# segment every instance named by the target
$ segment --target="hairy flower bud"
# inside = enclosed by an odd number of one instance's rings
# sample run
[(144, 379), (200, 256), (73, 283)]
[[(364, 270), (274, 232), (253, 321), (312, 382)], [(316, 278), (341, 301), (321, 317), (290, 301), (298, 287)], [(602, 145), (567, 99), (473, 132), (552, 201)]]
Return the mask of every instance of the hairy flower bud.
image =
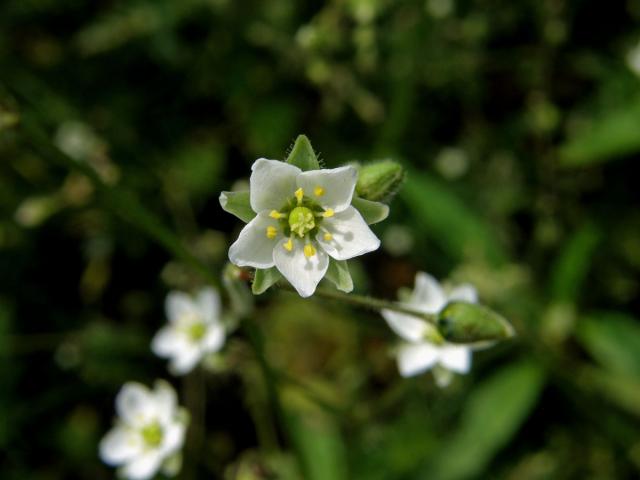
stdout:
[(402, 166), (398, 163), (391, 160), (385, 160), (372, 163), (360, 167), (358, 181), (356, 187), (356, 192), (358, 196), (364, 199), (374, 201), (389, 201), (398, 190), (405, 176), (405, 172)]

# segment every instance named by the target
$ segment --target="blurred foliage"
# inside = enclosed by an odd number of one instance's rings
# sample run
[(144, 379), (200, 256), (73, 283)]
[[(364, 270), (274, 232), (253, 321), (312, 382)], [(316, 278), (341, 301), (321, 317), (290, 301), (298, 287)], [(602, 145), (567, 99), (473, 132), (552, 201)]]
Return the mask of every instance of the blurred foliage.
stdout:
[(167, 377), (164, 363), (150, 353), (149, 340), (164, 321), (163, 300), (168, 288), (190, 289), (220, 278), (228, 245), (242, 225), (218, 206), (220, 190), (241, 189), (257, 157), (283, 158), (297, 133), (307, 133), (326, 167), (391, 158), (402, 162), (409, 171), (386, 221), (373, 227), (383, 240), (383, 249), (350, 266), (357, 290), (393, 299), (398, 288), (411, 286), (416, 269), (476, 284), (482, 300), (514, 322), (517, 340), (476, 354), (473, 372), (440, 391), (429, 374), (401, 380), (390, 353), (395, 339), (376, 314), (272, 291), (257, 298), (256, 313), (243, 321), (212, 369), (173, 381), (194, 418), (186, 448), (183, 478), (340, 480), (505, 478), (510, 479), (637, 478), (640, 474), (640, 205), (633, 164), (640, 158), (640, 69), (628, 53), (640, 40), (640, 7), (633, 1), (334, 0), (326, 2), (227, 0), (86, 1), (6, 0), (0, 3), (0, 376), (0, 478), (5, 479), (112, 478), (113, 473), (97, 459), (97, 443), (111, 422), (114, 397), (122, 382)]

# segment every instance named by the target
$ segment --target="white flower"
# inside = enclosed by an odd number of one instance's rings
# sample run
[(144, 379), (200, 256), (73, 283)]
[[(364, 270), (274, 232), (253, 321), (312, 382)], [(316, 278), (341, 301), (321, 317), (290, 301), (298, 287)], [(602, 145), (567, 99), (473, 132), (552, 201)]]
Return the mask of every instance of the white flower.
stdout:
[(229, 258), (235, 265), (266, 269), (275, 266), (303, 298), (313, 294), (319, 281), (323, 278), (329, 265), (329, 257), (339, 260), (346, 260), (376, 250), (380, 243), (359, 212), (351, 204), (357, 177), (357, 170), (350, 166), (331, 169), (303, 171), (297, 167), (284, 162), (260, 158), (253, 165), (250, 180), (250, 206), (257, 216), (244, 227), (235, 243), (230, 247)]
[(170, 359), (169, 369), (173, 374), (178, 375), (186, 374), (194, 368), (206, 354), (217, 352), (224, 345), (225, 337), (225, 329), (220, 317), (220, 300), (217, 291), (212, 288), (206, 288), (201, 290), (193, 297), (181, 292), (170, 292), (166, 299), (165, 308), (169, 323), (158, 331), (152, 341), (151, 348), (156, 355)]
[[(439, 386), (446, 386), (451, 378), (451, 371), (463, 374), (468, 372), (471, 366), (472, 349), (467, 346), (433, 341), (438, 335), (433, 326), (420, 318), (390, 310), (382, 310), (382, 314), (389, 325), (403, 340), (397, 352), (397, 358), (400, 374), (405, 377), (416, 375), (433, 368)], [(477, 303), (477, 294), (474, 287), (466, 284), (455, 287), (447, 293), (433, 277), (423, 272), (416, 274), (415, 287), (408, 301), (402, 305), (419, 312), (437, 314), (451, 301), (459, 301), (473, 303)]]
[(116, 398), (116, 411), (119, 417), (114, 428), (107, 433), (100, 443), (99, 451), (102, 461), (112, 466), (120, 466), (120, 473), (126, 478), (133, 480), (151, 479), (169, 458), (178, 454), (184, 442), (186, 425), (176, 404), (176, 394), (171, 385), (164, 381), (156, 381), (153, 392), (140, 383), (128, 382), (122, 388)]

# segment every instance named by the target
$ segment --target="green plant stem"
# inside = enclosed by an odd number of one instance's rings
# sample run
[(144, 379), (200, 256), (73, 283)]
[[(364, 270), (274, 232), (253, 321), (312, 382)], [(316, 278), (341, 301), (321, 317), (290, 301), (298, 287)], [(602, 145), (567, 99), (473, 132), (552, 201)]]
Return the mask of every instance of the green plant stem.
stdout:
[[(382, 310), (389, 310), (419, 318), (433, 325), (437, 325), (437, 315), (418, 311), (409, 307), (404, 306), (401, 304), (385, 300), (352, 293), (347, 294), (336, 290), (331, 290), (324, 288), (317, 288), (313, 296), (322, 298), (339, 301), (363, 308), (377, 311)], [(277, 285), (283, 290), (294, 292), (296, 291), (291, 285), (281, 282)]]

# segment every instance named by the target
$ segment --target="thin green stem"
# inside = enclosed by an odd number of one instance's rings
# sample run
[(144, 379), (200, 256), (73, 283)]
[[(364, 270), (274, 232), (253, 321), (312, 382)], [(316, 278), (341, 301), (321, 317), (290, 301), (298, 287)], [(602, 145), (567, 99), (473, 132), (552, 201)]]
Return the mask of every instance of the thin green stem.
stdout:
[[(322, 298), (339, 301), (363, 308), (377, 311), (382, 310), (389, 310), (417, 317), (433, 325), (437, 325), (437, 315), (418, 311), (404, 305), (386, 300), (351, 293), (347, 294), (336, 290), (331, 290), (323, 288), (317, 288), (313, 296)], [(295, 292), (294, 288), (291, 285), (281, 282), (277, 285), (283, 290)]]

